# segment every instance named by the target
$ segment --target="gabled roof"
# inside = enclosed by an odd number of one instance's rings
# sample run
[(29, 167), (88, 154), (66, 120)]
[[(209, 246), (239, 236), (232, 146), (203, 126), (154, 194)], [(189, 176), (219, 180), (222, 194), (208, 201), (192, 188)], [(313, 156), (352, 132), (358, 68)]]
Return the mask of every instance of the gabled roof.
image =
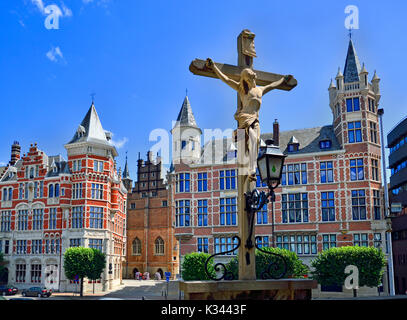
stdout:
[(353, 44), (352, 40), (350, 40), (349, 43), (347, 55), (345, 63), (344, 72), (344, 82), (347, 83), (359, 81), (359, 73), (361, 72), (361, 68), (360, 63)]
[(106, 136), (106, 133), (102, 126), (95, 107), (93, 101), (92, 104), (80, 125), (75, 133), (75, 134), (71, 140), (68, 144), (76, 143), (81, 142), (97, 142), (105, 144), (110, 145)]
[[(299, 144), (299, 148), (298, 151), (290, 152), (288, 153), (290, 154), (313, 153), (317, 152), (330, 151), (341, 150), (341, 147), (335, 135), (332, 124), (326, 126), (296, 130), (284, 131), (280, 131), (279, 144), (280, 148), (282, 152), (287, 153), (287, 146), (294, 135)], [(319, 142), (329, 140), (332, 142), (331, 147), (332, 148), (321, 150)], [(261, 138), (264, 140), (272, 138), (272, 133), (266, 133), (261, 135)]]
[(188, 96), (185, 96), (182, 106), (177, 118), (175, 126), (186, 126), (199, 128), (198, 127), (193, 114), (191, 106), (189, 101)]

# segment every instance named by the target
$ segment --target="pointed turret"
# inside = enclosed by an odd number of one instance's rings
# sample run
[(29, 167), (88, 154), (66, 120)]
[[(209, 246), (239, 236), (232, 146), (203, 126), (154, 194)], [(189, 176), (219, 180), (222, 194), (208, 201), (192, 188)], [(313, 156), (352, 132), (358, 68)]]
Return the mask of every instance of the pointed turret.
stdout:
[(122, 176), (122, 180), (123, 184), (129, 193), (130, 191), (131, 193), (132, 183), (133, 182), (132, 179), (130, 177), (127, 160), (127, 153), (126, 151), (126, 156), (125, 165)]
[(131, 178), (130, 177), (129, 171), (128, 167), (127, 158), (127, 153), (126, 151), (125, 166), (123, 172), (123, 179)]
[(349, 43), (347, 55), (345, 63), (344, 74), (344, 82), (347, 83), (356, 82), (360, 80), (359, 75), (361, 71), (360, 63), (354, 47), (352, 39), (351, 41), (350, 39)]
[(201, 154), (201, 137), (202, 132), (200, 128), (198, 127), (194, 117), (188, 96), (186, 95), (185, 97), (176, 121), (172, 130), (171, 131), (173, 138), (173, 163), (175, 164), (180, 163), (180, 160), (185, 163), (191, 163), (199, 161)]
[(194, 115), (192, 111), (191, 105), (189, 101), (188, 96), (186, 95), (183, 102), (181, 109), (179, 113), (174, 127), (177, 126), (189, 127), (193, 127), (198, 128)]
[(83, 119), (81, 123), (78, 127), (73, 137), (65, 146), (70, 148), (74, 146), (79, 146), (79, 144), (83, 145), (85, 143), (90, 146), (100, 147), (101, 148), (110, 150), (113, 156), (116, 157), (118, 154), (116, 148), (111, 144), (110, 140), (112, 134), (109, 132), (104, 130), (101, 123), (98, 115), (93, 101), (88, 111)]
[(365, 65), (363, 62), (362, 70), (360, 72), (359, 77), (360, 75), (361, 84), (362, 88), (368, 88), (368, 72), (365, 67)]

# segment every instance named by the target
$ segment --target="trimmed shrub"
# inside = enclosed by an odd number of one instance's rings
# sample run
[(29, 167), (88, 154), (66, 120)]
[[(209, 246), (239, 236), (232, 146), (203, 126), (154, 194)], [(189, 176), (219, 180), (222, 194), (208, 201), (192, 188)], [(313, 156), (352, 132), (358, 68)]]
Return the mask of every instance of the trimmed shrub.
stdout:
[[(307, 276), (309, 272), (309, 268), (298, 258), (297, 254), (286, 249), (277, 248), (269, 247), (263, 247), (262, 250), (271, 252), (282, 256), (285, 258), (287, 265), (287, 269), (286, 273), (282, 278), (303, 278)], [(269, 254), (256, 250), (255, 254), (256, 260), (256, 279), (263, 279), (262, 274), (264, 271), (268, 271), (268, 267), (273, 261), (273, 265), (277, 268), (271, 267), (270, 272), (274, 277), (278, 277), (284, 272), (283, 260), (279, 257), (275, 255)], [(238, 279), (238, 257), (234, 257), (227, 265), (227, 269), (233, 273), (234, 279)]]
[(344, 270), (349, 265), (353, 265), (357, 267), (359, 271), (359, 287), (363, 286), (376, 287), (380, 285), (386, 262), (384, 253), (379, 249), (372, 247), (347, 246), (343, 247), (331, 248), (323, 251), (318, 254), (317, 258), (312, 261), (311, 266), (315, 269), (312, 273), (312, 277), (322, 285), (330, 286), (331, 285), (344, 285), (345, 278), (350, 274), (345, 274)]
[[(200, 253), (194, 252), (185, 255), (182, 265), (182, 276), (183, 280), (187, 281), (200, 280), (210, 280), (205, 271), (205, 264), (206, 260), (211, 256), (206, 253)], [(217, 277), (214, 269), (214, 263), (212, 258), (208, 264), (208, 268), (209, 272), (212, 277)]]

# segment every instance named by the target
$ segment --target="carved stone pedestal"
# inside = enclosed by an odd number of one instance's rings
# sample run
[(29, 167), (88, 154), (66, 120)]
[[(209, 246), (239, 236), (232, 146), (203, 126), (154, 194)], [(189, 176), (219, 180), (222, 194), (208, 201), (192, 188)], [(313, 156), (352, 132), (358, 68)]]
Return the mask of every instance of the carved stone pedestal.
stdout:
[(179, 287), (184, 293), (184, 300), (311, 300), (312, 294), (312, 289), (317, 288), (317, 281), (306, 279), (282, 279), (280, 280), (244, 280), (222, 281), (180, 281)]

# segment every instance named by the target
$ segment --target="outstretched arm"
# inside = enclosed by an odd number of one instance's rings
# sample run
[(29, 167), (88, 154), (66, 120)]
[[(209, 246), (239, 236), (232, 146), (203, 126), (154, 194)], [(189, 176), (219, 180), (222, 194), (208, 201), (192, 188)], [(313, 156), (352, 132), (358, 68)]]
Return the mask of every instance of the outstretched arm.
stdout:
[(238, 91), (238, 88), (239, 84), (235, 80), (231, 79), (221, 72), (220, 70), (212, 60), (213, 59), (208, 58), (206, 61), (207, 66), (211, 68), (216, 73), (219, 78), (220, 79), (235, 90)]
[(294, 77), (291, 75), (286, 75), (288, 76), (283, 76), (281, 79), (271, 83), (265, 86), (261, 87), (263, 95), (264, 95), (270, 91), (276, 88), (280, 85), (285, 82), (287, 83)]

